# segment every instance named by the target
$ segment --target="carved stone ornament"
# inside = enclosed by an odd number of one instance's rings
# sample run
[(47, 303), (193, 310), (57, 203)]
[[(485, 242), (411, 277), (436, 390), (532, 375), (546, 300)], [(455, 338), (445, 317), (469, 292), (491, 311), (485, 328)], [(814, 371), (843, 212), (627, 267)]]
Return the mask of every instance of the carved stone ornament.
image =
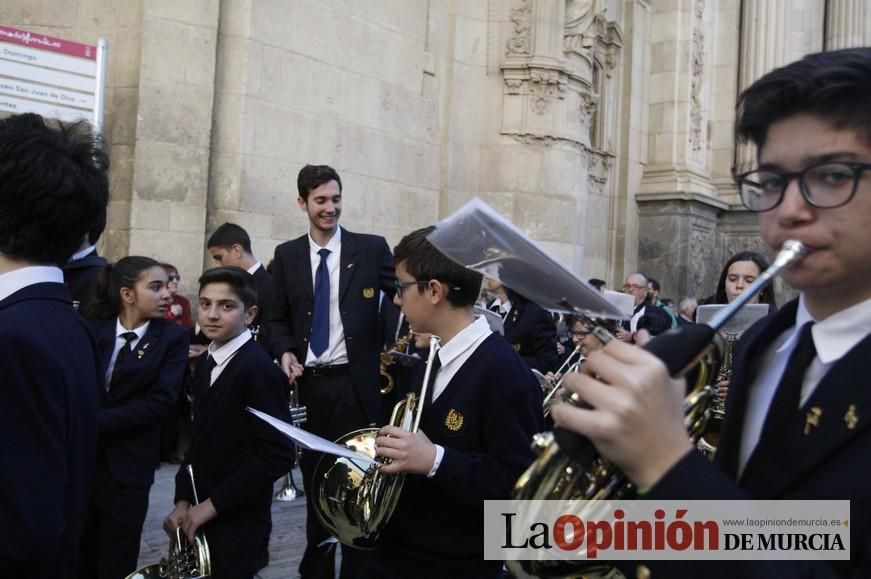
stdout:
[(527, 56), (531, 54), (531, 0), (521, 0), (520, 6), (511, 10), (510, 20), (514, 25), (514, 31), (513, 36), (506, 42), (506, 56)]
[(563, 98), (563, 94), (567, 83), (567, 79), (564, 72), (555, 70), (545, 69), (529, 68), (529, 75), (530, 93), (531, 97), (530, 102), (534, 111), (539, 114), (543, 114), (548, 110), (551, 100), (555, 98)]
[(693, 152), (702, 151), (704, 145), (703, 127), (704, 123), (703, 98), (704, 71), (705, 65), (705, 51), (704, 18), (705, 4), (704, 0), (696, 0), (693, 7), (694, 11), (694, 19), (692, 39), (691, 66), (690, 115), (690, 132), (689, 137)]
[(598, 96), (588, 91), (582, 91), (580, 94), (580, 100), (578, 112), (579, 114), (579, 119), (583, 127), (589, 128), (591, 123), (599, 101)]

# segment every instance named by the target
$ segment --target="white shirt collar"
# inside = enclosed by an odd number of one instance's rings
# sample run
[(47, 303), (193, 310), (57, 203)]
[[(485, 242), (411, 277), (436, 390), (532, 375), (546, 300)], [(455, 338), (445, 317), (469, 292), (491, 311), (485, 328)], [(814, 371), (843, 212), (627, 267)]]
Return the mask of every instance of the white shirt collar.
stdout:
[(132, 330), (137, 336), (136, 341), (141, 340), (144, 336), (150, 324), (150, 320), (135, 329), (131, 330), (126, 329), (121, 323), (120, 319), (116, 318), (116, 327), (115, 334), (117, 339), (123, 334)]
[(251, 332), (246, 328), (242, 333), (219, 348), (215, 348), (214, 342), (209, 344), (208, 351), (214, 360), (217, 366), (222, 366), (244, 345), (252, 338)]
[(474, 347), (481, 339), (492, 333), (486, 320), (483, 316), (476, 319), (457, 334), (446, 344), (439, 349), (438, 354), (442, 367), (449, 365), (451, 362), (460, 356), (470, 348)]
[[(337, 252), (340, 247), (341, 241), (341, 227), (337, 227), (335, 234), (333, 235), (324, 248), (329, 249), (332, 255)], [(309, 232), (308, 236), (310, 248), (310, 253), (315, 256), (317, 256), (319, 251), (322, 247), (316, 243)]]
[(0, 300), (4, 299), (16, 292), (28, 286), (44, 282), (64, 284), (64, 280), (63, 273), (61, 269), (55, 266), (28, 266), (11, 271), (4, 274), (0, 275)]
[(808, 322), (816, 322), (811, 330), (817, 355), (822, 363), (828, 364), (841, 358), (867, 336), (871, 325), (871, 298), (829, 316), (821, 321), (816, 321), (806, 307), (804, 295), (800, 295), (795, 325), (791, 336), (778, 348), (778, 352), (791, 348), (798, 339), (799, 329)]
[(257, 261), (253, 266), (246, 271), (253, 276), (257, 270), (262, 266), (261, 262)]
[(96, 249), (96, 245), (91, 245), (86, 248), (79, 251), (73, 254), (69, 261), (70, 262), (81, 259), (89, 254)]

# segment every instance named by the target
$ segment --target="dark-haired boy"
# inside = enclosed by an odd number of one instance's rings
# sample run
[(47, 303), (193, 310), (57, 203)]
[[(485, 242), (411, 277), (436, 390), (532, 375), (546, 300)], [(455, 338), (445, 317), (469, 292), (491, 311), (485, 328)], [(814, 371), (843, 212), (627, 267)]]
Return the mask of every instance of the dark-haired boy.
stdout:
[[(213, 578), (240, 579), (253, 576), (265, 559), (263, 550), (268, 543), (273, 482), (288, 471), (293, 459), (293, 447), (273, 429), (246, 411), (250, 407), (289, 422), (287, 380), (265, 352), (253, 340), (248, 326), (256, 314), (256, 291), (252, 277), (239, 267), (208, 269), (201, 277), (197, 315), (202, 332), (212, 340), (205, 355), (198, 361), (193, 380), (194, 431), (191, 446), (176, 476), (175, 509), (165, 518), (164, 527), (172, 535), (179, 524), (190, 539), (201, 526), (210, 545), (213, 564)], [(194, 494), (186, 468), (192, 464), (200, 504), (192, 507)]]
[(250, 237), (245, 229), (234, 223), (227, 222), (221, 225), (212, 233), (207, 242), (207, 249), (218, 267), (239, 267), (245, 270), (254, 277), (257, 291), (257, 301), (258, 311), (250, 327), (254, 333), (256, 340), (267, 352), (271, 353), (268, 337), (268, 333), (265, 322), (269, 318), (268, 313), (272, 303), (272, 277), (260, 261), (254, 256)]
[(481, 283), (480, 274), (461, 267), (437, 251), (426, 238), (432, 227), (415, 231), (402, 239), (395, 249), (397, 300), (414, 331), (434, 333), (441, 340), (418, 433), (413, 434), (393, 426), (382, 427), (377, 440), (378, 454), (393, 461), (382, 468), (385, 473), (409, 472), (397, 507), (376, 548), (367, 576), (376, 579), (472, 578), (479, 579), (498, 577), (502, 563), (483, 560), (483, 507), (486, 499), (507, 499), (515, 481), (534, 458), (529, 446), (533, 434), (543, 429), (541, 392), (536, 380), (516, 351), (500, 335), (492, 333), (485, 318), (474, 319), (473, 308)]
[(54, 127), (33, 113), (0, 119), (0, 370), (0, 577), (70, 577), (76, 574), (79, 540), (88, 505), (96, 457), (98, 398), (104, 381), (100, 352), (82, 317), (75, 312), (60, 266), (66, 263), (80, 245), (88, 231), (104, 219), (108, 194), (108, 159), (87, 122)]

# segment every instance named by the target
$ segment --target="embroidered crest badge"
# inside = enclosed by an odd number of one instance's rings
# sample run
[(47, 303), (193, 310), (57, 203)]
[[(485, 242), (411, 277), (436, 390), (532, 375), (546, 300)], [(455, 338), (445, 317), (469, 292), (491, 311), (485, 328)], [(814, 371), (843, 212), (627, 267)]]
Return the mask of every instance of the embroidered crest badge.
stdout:
[(375, 294), (374, 288), (370, 287), (365, 287), (367, 288), (363, 288), (362, 293), (363, 297), (369, 299), (373, 298)]
[(462, 429), (464, 422), (464, 417), (459, 411), (455, 409), (451, 409), (446, 416), (444, 424), (450, 430), (454, 432), (458, 432)]

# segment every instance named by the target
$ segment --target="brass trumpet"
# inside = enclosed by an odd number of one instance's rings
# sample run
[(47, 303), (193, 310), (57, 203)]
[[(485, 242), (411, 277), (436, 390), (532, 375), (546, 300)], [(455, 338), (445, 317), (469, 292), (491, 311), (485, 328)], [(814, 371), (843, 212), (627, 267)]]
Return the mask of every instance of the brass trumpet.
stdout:
[[(289, 410), (291, 422), (294, 426), (299, 427), (306, 422), (307, 416), (307, 410), (306, 406), (300, 404), (298, 392), (298, 385), (296, 381), (290, 384), (289, 401)], [(291, 502), (305, 495), (304, 491), (297, 487), (293, 478), (293, 467), (285, 476), (285, 486), (274, 495), (275, 500), (281, 502)], [(302, 453), (301, 446), (295, 444), (296, 458), (296, 464), (299, 464), (299, 459)]]
[[(592, 443), (581, 435), (557, 428), (554, 432), (536, 435), (532, 446), (538, 457), (516, 483), (512, 495), (514, 500), (601, 500), (631, 498), (635, 493), (634, 487), (618, 467), (598, 454)], [(681, 376), (698, 366), (696, 386), (684, 400), (685, 424), (692, 440), (697, 443), (707, 427), (713, 393), (710, 383), (715, 373), (718, 332), (733, 315), (786, 267), (801, 260), (807, 251), (799, 241), (787, 241), (772, 264), (743, 292), (706, 325), (698, 324), (672, 329), (650, 341), (644, 348), (662, 359), (672, 376)], [(590, 561), (525, 560), (507, 562), (508, 569), (518, 576), (534, 575), (540, 577), (576, 577), (595, 571)], [(605, 344), (614, 338), (591, 318), (588, 323), (595, 335)], [(581, 406), (586, 405), (575, 393), (563, 400)]]
[(549, 416), (552, 405), (556, 402), (555, 397), (558, 392), (562, 392), (562, 384), (565, 376), (572, 372), (576, 372), (585, 359), (581, 352), (581, 345), (577, 345), (574, 349), (555, 373), (560, 376), (546, 396), (543, 401), (543, 410), (545, 418)]
[[(375, 462), (362, 465), (352, 459), (325, 455), (319, 461), (314, 471), (312, 489), (315, 512), (322, 524), (343, 544), (360, 549), (373, 549), (380, 532), (389, 520), (399, 499), (405, 478), (405, 474), (383, 474), (379, 467), (385, 461), (376, 456), (375, 441), (380, 428), (364, 428), (349, 433), (334, 441), (370, 458)], [(426, 397), (439, 338), (431, 335), (428, 359), (420, 395), (410, 393), (394, 407), (390, 423), (414, 433), (418, 430), (423, 402)]]

